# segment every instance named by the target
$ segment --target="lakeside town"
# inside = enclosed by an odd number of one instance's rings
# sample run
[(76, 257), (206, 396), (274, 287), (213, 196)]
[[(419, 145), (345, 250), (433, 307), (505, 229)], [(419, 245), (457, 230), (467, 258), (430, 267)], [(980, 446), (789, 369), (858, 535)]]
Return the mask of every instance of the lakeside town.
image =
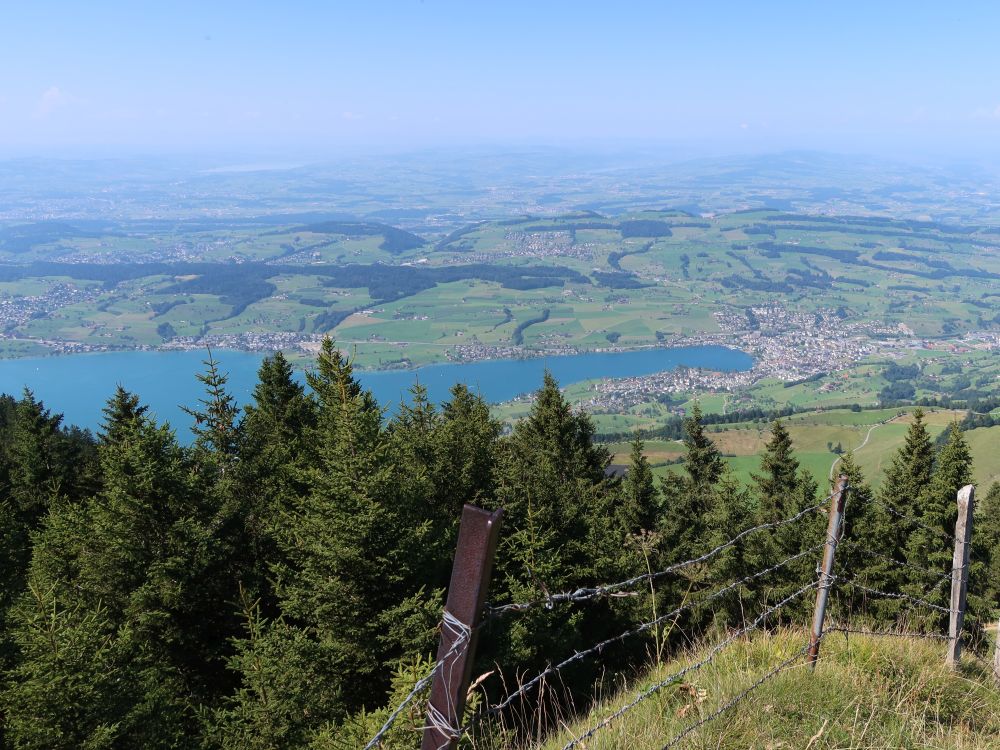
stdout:
[[(444, 348), (445, 359), (456, 364), (505, 359), (523, 359), (591, 353), (615, 353), (655, 348), (669, 349), (700, 346), (721, 346), (741, 350), (754, 358), (748, 370), (730, 372), (684, 366), (644, 376), (602, 379), (590, 383), (588, 395), (580, 405), (596, 413), (622, 413), (637, 405), (651, 401), (682, 402), (693, 394), (716, 393), (733, 394), (735, 405), (748, 390), (762, 381), (773, 380), (790, 384), (823, 378), (833, 373), (845, 371), (867, 360), (899, 357), (908, 352), (931, 351), (952, 354), (965, 351), (1000, 352), (1000, 332), (979, 331), (944, 340), (917, 337), (904, 325), (888, 326), (875, 322), (849, 319), (841, 309), (827, 309), (806, 313), (788, 309), (776, 303), (742, 308), (727, 307), (714, 314), (721, 332), (669, 337), (660, 344), (647, 347), (609, 346), (587, 349), (548, 343), (533, 347), (468, 343)], [(31, 342), (44, 346), (53, 356), (106, 351), (182, 351), (210, 349), (265, 353), (280, 350), (293, 355), (314, 356), (323, 338), (321, 334), (243, 331), (237, 334), (175, 337), (161, 345), (105, 346), (77, 342), (36, 339)], [(412, 369), (405, 353), (410, 343), (384, 342), (395, 346), (402, 356), (387, 369)], [(32, 307), (30, 303), (9, 309), (0, 305), (0, 313), (22, 315)], [(836, 378), (826, 379), (819, 390), (829, 392), (839, 388)], [(60, 290), (75, 299), (80, 289)], [(5, 333), (0, 340), (25, 341)]]

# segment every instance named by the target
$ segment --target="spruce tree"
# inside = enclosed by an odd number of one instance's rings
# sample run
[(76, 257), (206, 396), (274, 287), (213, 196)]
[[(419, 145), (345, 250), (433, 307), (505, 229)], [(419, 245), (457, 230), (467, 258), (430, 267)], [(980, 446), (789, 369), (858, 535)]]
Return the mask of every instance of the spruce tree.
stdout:
[(250, 403), (245, 408), (239, 431), (242, 439), (233, 493), (242, 500), (245, 543), (242, 582), (244, 589), (258, 596), (265, 617), (277, 616), (277, 608), (271, 584), (271, 567), (281, 561), (276, 535), (299, 499), (308, 492), (308, 470), (315, 456), (313, 445), (317, 416), (315, 402), (294, 378), (291, 365), (279, 351), (263, 360)]
[[(809, 473), (801, 470), (799, 463), (793, 454), (794, 450), (790, 434), (780, 420), (775, 420), (761, 459), (761, 472), (752, 476), (757, 504), (756, 523), (776, 523), (790, 518), (816, 503), (818, 485)], [(824, 519), (818, 514), (808, 514), (796, 522), (782, 525), (775, 529), (759, 532), (747, 540), (748, 556), (755, 568), (766, 568), (777, 564), (822, 542), (824, 537)], [(761, 603), (785, 598), (814, 577), (815, 560), (803, 557), (786, 565), (756, 586), (763, 598)], [(803, 616), (810, 606), (801, 596), (785, 608), (778, 616), (791, 618)]]
[(185, 412), (195, 420), (191, 429), (195, 436), (195, 445), (199, 450), (212, 455), (221, 472), (235, 457), (240, 443), (237, 425), (239, 410), (234, 399), (225, 388), (229, 377), (220, 371), (219, 364), (209, 348), (207, 358), (203, 363), (207, 371), (196, 375), (197, 379), (205, 386), (206, 396), (199, 400), (199, 408), (182, 407)]
[[(918, 516), (922, 496), (927, 493), (933, 470), (934, 453), (932, 442), (926, 428), (923, 410), (914, 409), (904, 442), (890, 462), (871, 508), (865, 513), (863, 521), (853, 526), (853, 539), (878, 555), (869, 554), (856, 574), (867, 587), (884, 592), (900, 592), (910, 579), (913, 571), (906, 569), (910, 536), (918, 526), (905, 518)], [(855, 591), (852, 595), (855, 608), (860, 608), (877, 622), (888, 624), (898, 621), (909, 608), (899, 599), (865, 595)], [(924, 583), (935, 581), (925, 576)]]
[[(705, 520), (707, 529), (705, 545), (709, 550), (732, 539), (754, 524), (754, 508), (751, 492), (728, 469), (723, 472), (714, 488), (714, 499)], [(722, 588), (755, 572), (748, 546), (744, 544), (737, 544), (721, 552), (710, 561), (708, 587), (712, 589)], [(739, 588), (724, 597), (713, 601), (708, 612), (702, 613), (702, 621), (713, 621), (721, 626), (742, 626), (755, 599), (754, 590), (766, 582), (758, 580)]]
[[(603, 476), (611, 455), (594, 442), (594, 426), (588, 415), (572, 410), (551, 374), (546, 372), (528, 417), (517, 423), (511, 435), (502, 442), (496, 502), (505, 509), (504, 542), (498, 553), (494, 577), (495, 602), (543, 599), (548, 594), (604, 583), (620, 574), (622, 540), (617, 528), (615, 494)], [(617, 624), (605, 601), (582, 611), (533, 609), (498, 631), (491, 652), (504, 664), (539, 665), (556, 654), (565, 654), (577, 644), (595, 640)], [(563, 676), (572, 683), (573, 672)], [(634, 572), (642, 568), (638, 558)]]
[(466, 385), (458, 384), (451, 389), (449, 400), (443, 404), (438, 439), (441, 465), (439, 482), (443, 485), (442, 496), (448, 500), (444, 512), (453, 518), (457, 516), (465, 503), (483, 504), (493, 497), (495, 490), (498, 441), (501, 433), (501, 424), (490, 415), (490, 407), (480, 395), (472, 393)]
[(973, 540), (973, 557), (982, 564), (976, 575), (970, 576), (970, 590), (981, 596), (988, 611), (1000, 609), (1000, 482), (994, 482), (980, 500), (977, 500), (978, 511), (975, 518)]
[[(953, 422), (949, 427), (947, 441), (938, 455), (930, 482), (921, 496), (916, 516), (920, 523), (912, 532), (907, 542), (906, 559), (913, 567), (908, 570), (904, 591), (923, 598), (939, 606), (949, 606), (950, 589), (949, 584), (922, 572), (916, 568), (928, 569), (934, 573), (947, 573), (953, 565), (954, 544), (950, 541), (954, 534), (957, 517), (957, 492), (964, 486), (972, 483), (972, 457), (967, 443), (957, 422)], [(929, 623), (937, 623), (936, 629), (946, 627), (946, 616), (929, 613), (923, 618)]]
[(252, 401), (244, 407), (242, 428), (249, 450), (253, 453), (281, 449), (293, 460), (306, 448), (305, 443), (312, 437), (308, 433), (316, 424), (316, 405), (314, 399), (307, 395), (304, 386), (295, 380), (291, 365), (281, 352), (276, 352), (272, 355), (264, 358), (258, 371), (258, 379), (252, 394)]
[[(889, 556), (885, 550), (891, 548), (898, 533), (898, 519), (890, 515), (883, 506), (873, 501), (874, 495), (852, 453), (848, 452), (841, 457), (836, 474), (847, 475), (849, 488), (843, 523), (842, 540), (837, 549), (835, 574), (842, 579), (854, 578), (867, 587), (887, 591), (898, 585), (901, 560)], [(857, 589), (839, 583), (834, 585), (833, 613), (849, 620), (856, 619), (860, 622), (866, 617), (879, 626), (891, 626), (896, 611), (894, 604), (884, 611), (886, 600), (870, 599)], [(837, 477), (831, 490), (836, 490)]]
[(378, 407), (370, 393), (362, 389), (360, 383), (353, 377), (353, 365), (340, 351), (331, 337), (324, 337), (317, 356), (316, 369), (306, 373), (306, 381), (320, 405), (318, 418), (324, 431), (328, 433), (333, 429), (332, 423), (339, 415), (337, 409), (331, 407), (340, 403), (345, 403), (354, 398), (361, 398), (364, 402), (364, 407), (368, 409)]
[(45, 512), (51, 500), (66, 491), (71, 467), (60, 432), (62, 415), (53, 415), (26, 387), (21, 400), (17, 404), (10, 445), (9, 494), (23, 522), (29, 527), (34, 527)]
[[(228, 597), (219, 594), (213, 574), (215, 566), (211, 525), (192, 493), (183, 452), (168, 429), (155, 425), (129, 395), (119, 391), (108, 406), (100, 453), (104, 486), (100, 493), (83, 505), (63, 504), (52, 510), (37, 540), (30, 570), (31, 592), (18, 606), (16, 635), (24, 657), (18, 667), (26, 683), (8, 696), (15, 743), (61, 733), (68, 737), (113, 736), (108, 744), (121, 746), (172, 747), (197, 733), (195, 706), (211, 698), (224, 665), (217, 650), (228, 634), (218, 626)], [(50, 695), (50, 712), (40, 721), (23, 697), (48, 681), (68, 686), (66, 691)], [(73, 686), (78, 676), (105, 673), (127, 673), (128, 679), (94, 680), (88, 685)], [(38, 619), (41, 610), (56, 614), (51, 623)], [(82, 646), (99, 640), (103, 648), (90, 651)], [(82, 701), (79, 705), (58, 703), (70, 699)]]
[(793, 447), (790, 435), (781, 420), (774, 420), (771, 429), (771, 437), (766, 443), (760, 466), (761, 472), (752, 476), (756, 489), (758, 504), (758, 521), (764, 523), (773, 523), (788, 517), (792, 498), (798, 491), (800, 483), (799, 464), (793, 455)]
[(232, 696), (212, 714), (207, 731), (207, 746), (224, 750), (294, 750), (310, 746), (318, 731), (328, 725), (328, 717), (343, 715), (343, 685), (335, 661), (330, 659), (327, 649), (305, 629), (280, 620), (272, 621), (263, 616), (258, 602), (244, 598), (240, 601), (245, 623), (245, 636), (236, 642), (236, 650), (230, 661), (230, 668), (241, 677), (240, 685)]
[(147, 413), (148, 407), (142, 404), (138, 395), (128, 391), (118, 384), (113, 395), (102, 409), (103, 417), (99, 438), (104, 445), (113, 444), (119, 444), (130, 435), (137, 420)]
[(699, 492), (704, 492), (713, 487), (723, 473), (725, 464), (720, 453), (714, 443), (706, 434), (702, 422), (702, 412), (699, 404), (695, 402), (690, 415), (684, 419), (684, 442), (686, 450), (684, 468), (689, 477), (692, 488)]
[(50, 507), (59, 501), (74, 502), (90, 482), (84, 480), (91, 473), (82, 451), (82, 441), (70, 441), (61, 429), (62, 416), (53, 414), (26, 388), (19, 402), (6, 401), (4, 413), (10, 420), (4, 430), (8, 436), (6, 448), (0, 455), (0, 563), (3, 573), (0, 577), (0, 671), (10, 665), (14, 650), (8, 618), (14, 602), (25, 589), (26, 577), (32, 553), (32, 534), (39, 529)]
[(10, 675), (3, 699), (7, 734), (12, 746), (42, 750), (67, 750), (123, 746), (123, 740), (128, 734), (128, 718), (138, 686), (137, 676), (130, 667), (128, 632), (119, 630), (100, 606), (93, 608), (61, 601), (53, 589), (31, 587), (21, 607), (19, 628), (15, 631), (21, 657)]
[(413, 565), (424, 566), (427, 585), (432, 589), (446, 587), (450, 577), (450, 568), (463, 504), (492, 502), (496, 442), (499, 434), (499, 426), (489, 415), (488, 406), (462, 386), (452, 389), (452, 398), (439, 409), (429, 402), (426, 389), (417, 383), (411, 390), (410, 402), (400, 404), (387, 429), (394, 469), (398, 476), (400, 514), (400, 522), (416, 527), (429, 522), (431, 531), (428, 547), (421, 552), (424, 560), (413, 559)]
[[(927, 492), (933, 471), (934, 457), (933, 445), (925, 425), (923, 411), (919, 408), (914, 410), (904, 443), (893, 458), (884, 476), (878, 496), (879, 500), (898, 512), (903, 516), (918, 516), (920, 512), (919, 498)], [(905, 548), (907, 532), (900, 548), (887, 551), (891, 553), (902, 553)], [(903, 523), (904, 531), (913, 531)]]
[[(430, 649), (440, 612), (441, 593), (425, 589), (424, 551), (430, 546), (431, 524), (425, 521), (414, 526), (407, 481), (399, 472), (381, 410), (370, 393), (362, 391), (346, 361), (327, 338), (322, 345), (317, 371), (307, 377), (320, 407), (315, 434), (316, 465), (308, 469), (306, 495), (292, 498), (292, 506), (277, 529), (279, 561), (272, 570), (280, 618), (247, 617), (247, 638), (237, 644), (237, 654), (230, 662), (243, 684), (234, 701), (219, 714), (223, 732), (227, 716), (238, 716), (239, 735), (226, 735), (234, 747), (246, 733), (289, 739), (291, 746), (307, 743), (324, 727), (363, 707), (380, 706), (391, 683), (385, 665)], [(270, 702), (280, 695), (280, 708)]]
[(621, 491), (622, 503), (617, 515), (625, 535), (636, 534), (644, 530), (653, 531), (658, 527), (660, 515), (660, 501), (650, 464), (644, 453), (644, 444), (637, 432), (631, 444), (629, 467), (622, 483)]
[(683, 422), (685, 452), (683, 466), (685, 475), (670, 475), (662, 486), (664, 495), (662, 525), (664, 536), (664, 546), (668, 551), (667, 562), (674, 562), (696, 556), (707, 549), (705, 520), (712, 510), (715, 487), (725, 468), (721, 454), (706, 433), (702, 424), (700, 407), (695, 404), (690, 415)]

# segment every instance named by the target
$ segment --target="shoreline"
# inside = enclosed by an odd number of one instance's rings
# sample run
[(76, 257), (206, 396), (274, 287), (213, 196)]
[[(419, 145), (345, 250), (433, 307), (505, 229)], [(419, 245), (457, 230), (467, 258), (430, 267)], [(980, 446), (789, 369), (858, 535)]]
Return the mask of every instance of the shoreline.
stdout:
[[(716, 347), (746, 354), (756, 361), (757, 356), (737, 345), (730, 336), (716, 335), (717, 339), (690, 338), (668, 344), (643, 344), (632, 346), (585, 349), (523, 349), (513, 357), (508, 352), (516, 347), (493, 347), (506, 353), (495, 356), (459, 357), (445, 361), (411, 362), (407, 365), (378, 368), (355, 365), (354, 369), (359, 372), (370, 373), (413, 372), (430, 367), (482, 364), (490, 362), (523, 361), (551, 357), (568, 357), (593, 355), (624, 354), (657, 350), (670, 351), (698, 348)], [(0, 354), (0, 363), (97, 355), (138, 353), (165, 354), (184, 352), (231, 352), (266, 356), (279, 351), (287, 355), (294, 369), (304, 369), (299, 362), (301, 358), (315, 356), (319, 346), (318, 340), (314, 346), (276, 347), (244, 347), (207, 343), (203, 345), (112, 347), (99, 348), (83, 345), (76, 351), (70, 343), (67, 349), (16, 356)], [(422, 346), (427, 344), (423, 342), (388, 342), (350, 341), (340, 342), (335, 340), (338, 349), (348, 355), (352, 346), (367, 344), (404, 344), (416, 343)], [(22, 339), (6, 339), (45, 347), (47, 342)], [(67, 346), (67, 342), (57, 342), (61, 346)]]

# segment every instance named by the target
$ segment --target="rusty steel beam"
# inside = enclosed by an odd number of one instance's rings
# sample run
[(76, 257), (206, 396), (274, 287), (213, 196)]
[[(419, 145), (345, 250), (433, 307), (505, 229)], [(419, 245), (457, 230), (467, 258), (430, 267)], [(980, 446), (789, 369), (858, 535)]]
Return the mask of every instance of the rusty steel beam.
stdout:
[(492, 512), (465, 504), (463, 511), (445, 611), (458, 622), (449, 626), (447, 617), (443, 627), (438, 652), (439, 665), (432, 684), (427, 721), (422, 740), (422, 750), (452, 750), (458, 741), (453, 732), (461, 725), (475, 655), (477, 632), (489, 587), (503, 513), (502, 509)]

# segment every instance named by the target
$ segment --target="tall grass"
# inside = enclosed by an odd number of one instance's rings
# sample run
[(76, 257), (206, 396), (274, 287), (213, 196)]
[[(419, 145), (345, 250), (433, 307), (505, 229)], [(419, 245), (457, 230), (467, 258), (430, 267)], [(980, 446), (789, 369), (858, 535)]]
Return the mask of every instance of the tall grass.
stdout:
[[(774, 677), (725, 714), (689, 735), (678, 747), (693, 750), (779, 750), (861, 750), (888, 749), (981, 750), (1000, 747), (1000, 688), (987, 667), (967, 657), (957, 673), (944, 667), (944, 642), (909, 638), (830, 634), (824, 639), (820, 661), (814, 673), (801, 661)], [(685, 728), (718, 708), (805, 645), (808, 635), (800, 630), (787, 630), (737, 642), (718, 655), (713, 663), (662, 690), (582, 744), (587, 750), (613, 749), (657, 750)], [(564, 704), (565, 693), (558, 684), (548, 684), (539, 709), (530, 715), (510, 717), (489, 736), (479, 736), (473, 744), (479, 749), (535, 747), (557, 750), (628, 701), (640, 691), (698, 659), (697, 648), (687, 656), (662, 664), (630, 684), (598, 684), (595, 705), (586, 715), (571, 718), (572, 707)], [(561, 730), (545, 732), (553, 724)]]

